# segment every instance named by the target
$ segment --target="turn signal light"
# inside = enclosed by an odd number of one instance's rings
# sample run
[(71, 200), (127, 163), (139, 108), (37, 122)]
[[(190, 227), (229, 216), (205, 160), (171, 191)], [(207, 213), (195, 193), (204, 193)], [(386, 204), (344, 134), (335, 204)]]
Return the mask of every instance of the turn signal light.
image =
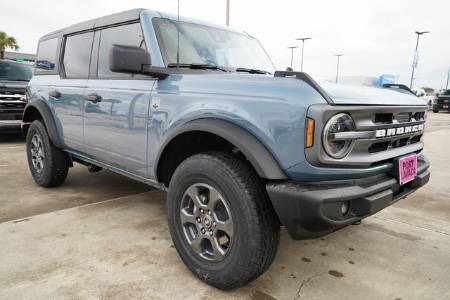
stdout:
[(309, 118), (307, 118), (306, 125), (305, 144), (305, 148), (309, 148), (313, 146), (314, 142), (314, 120)]

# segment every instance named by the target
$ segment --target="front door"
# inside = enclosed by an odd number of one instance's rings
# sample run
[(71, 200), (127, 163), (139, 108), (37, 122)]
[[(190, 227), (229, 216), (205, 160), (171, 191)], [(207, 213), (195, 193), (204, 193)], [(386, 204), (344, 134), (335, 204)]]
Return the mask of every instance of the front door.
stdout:
[(142, 31), (139, 23), (133, 23), (104, 29), (97, 31), (93, 49), (99, 49), (95, 58), (97, 62), (97, 69), (92, 74), (88, 81), (84, 99), (84, 136), (85, 152), (94, 158), (100, 161), (137, 175), (147, 177), (147, 125), (149, 116), (150, 96), (155, 80), (150, 77), (111, 72), (109, 68), (109, 53), (113, 44), (145, 47)]

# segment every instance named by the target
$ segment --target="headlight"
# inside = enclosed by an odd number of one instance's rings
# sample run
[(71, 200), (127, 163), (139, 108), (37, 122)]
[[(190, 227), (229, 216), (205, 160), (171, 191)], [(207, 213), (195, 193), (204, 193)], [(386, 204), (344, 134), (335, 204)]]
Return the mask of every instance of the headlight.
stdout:
[(325, 150), (327, 154), (333, 158), (338, 159), (345, 157), (350, 151), (353, 145), (354, 140), (336, 140), (334, 136), (337, 133), (351, 131), (355, 131), (355, 124), (353, 120), (349, 114), (341, 113), (336, 115), (329, 119), (324, 129), (323, 136), (323, 145)]

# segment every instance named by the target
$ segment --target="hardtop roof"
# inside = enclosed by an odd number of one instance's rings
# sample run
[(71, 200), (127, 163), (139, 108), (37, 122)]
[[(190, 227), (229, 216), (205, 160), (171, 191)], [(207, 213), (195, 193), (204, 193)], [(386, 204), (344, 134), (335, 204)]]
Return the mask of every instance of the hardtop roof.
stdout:
[(47, 34), (40, 38), (44, 40), (54, 37), (56, 35), (65, 35), (88, 30), (92, 30), (92, 29), (111, 25), (121, 23), (139, 20), (141, 12), (147, 9), (138, 8), (113, 14), (105, 16), (82, 22), (72, 25), (63, 29), (58, 30)]

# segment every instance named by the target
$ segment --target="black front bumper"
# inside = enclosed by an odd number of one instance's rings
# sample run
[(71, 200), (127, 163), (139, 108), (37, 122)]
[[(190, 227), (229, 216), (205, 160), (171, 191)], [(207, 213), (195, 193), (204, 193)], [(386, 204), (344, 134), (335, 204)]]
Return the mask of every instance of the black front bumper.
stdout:
[(16, 101), (12, 102), (4, 101), (0, 100), (0, 130), (9, 129), (20, 130), (24, 110), (26, 103), (24, 102), (18, 102)]
[[(293, 239), (305, 239), (319, 237), (356, 222), (379, 211), (405, 197), (427, 183), (430, 177), (429, 161), (421, 154), (418, 158), (418, 175), (416, 179), (400, 187), (396, 178), (387, 174), (378, 175), (363, 179), (327, 182), (309, 183), (303, 183), (287, 181), (270, 183), (266, 186), (269, 196), (281, 222), (287, 229)], [(343, 202), (349, 203), (349, 211), (344, 215), (340, 212)]]

